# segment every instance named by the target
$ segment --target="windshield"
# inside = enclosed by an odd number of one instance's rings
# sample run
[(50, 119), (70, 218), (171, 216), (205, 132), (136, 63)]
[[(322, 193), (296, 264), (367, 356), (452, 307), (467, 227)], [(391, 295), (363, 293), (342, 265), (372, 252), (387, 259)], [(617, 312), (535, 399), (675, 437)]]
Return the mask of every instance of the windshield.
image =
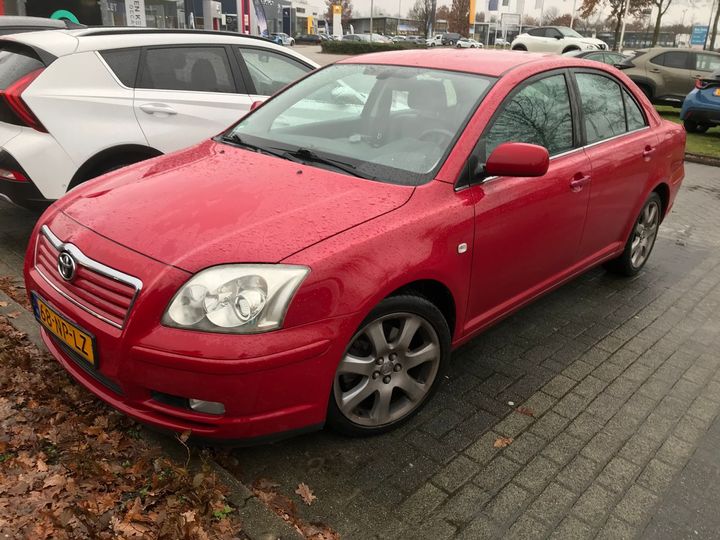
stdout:
[(371, 179), (407, 185), (417, 185), (431, 179), (437, 171), (457, 138), (494, 80), (484, 76), (423, 68), (360, 64), (335, 64), (314, 73), (274, 97), (223, 135), (223, 140), (290, 159), (294, 159)]
[(570, 28), (566, 27), (557, 27), (558, 30), (563, 36), (568, 37), (581, 38), (584, 37), (577, 32)]

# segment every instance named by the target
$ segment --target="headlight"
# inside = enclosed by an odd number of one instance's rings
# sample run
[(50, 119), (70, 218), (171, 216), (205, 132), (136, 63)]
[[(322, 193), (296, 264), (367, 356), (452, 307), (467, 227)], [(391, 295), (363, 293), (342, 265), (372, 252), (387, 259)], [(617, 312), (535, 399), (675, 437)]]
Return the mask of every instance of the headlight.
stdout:
[(173, 327), (223, 333), (259, 333), (281, 328), (286, 311), (296, 290), (309, 271), (307, 267), (286, 265), (256, 264), (233, 264), (213, 267), (199, 272), (180, 288), (169, 305), (162, 319), (164, 325)]

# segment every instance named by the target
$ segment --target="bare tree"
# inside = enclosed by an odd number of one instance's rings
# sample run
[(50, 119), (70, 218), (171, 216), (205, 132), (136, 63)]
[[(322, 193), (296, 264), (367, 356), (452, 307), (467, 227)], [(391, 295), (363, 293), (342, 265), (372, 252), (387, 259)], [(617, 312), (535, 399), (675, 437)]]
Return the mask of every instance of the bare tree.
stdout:
[(430, 24), (433, 18), (433, 0), (417, 0), (409, 13), (409, 18), (420, 22), (420, 25), (423, 30), (423, 33), (427, 38)]
[(559, 10), (555, 6), (551, 6), (543, 11), (542, 15), (541, 24), (550, 24), (547, 22), (553, 20), (559, 16)]
[[(621, 29), (625, 6), (625, 0), (583, 0), (580, 10), (580, 16), (586, 18), (596, 12), (609, 8), (609, 20), (614, 28), (614, 49), (617, 50), (619, 45)], [(629, 14), (636, 15), (649, 5), (654, 0), (629, 0)]]
[(448, 31), (460, 33), (463, 37), (468, 35), (469, 21), (470, 0), (452, 0), (450, 11), (450, 15), (448, 19)]
[(662, 18), (667, 11), (671, 4), (673, 0), (653, 0), (653, 4), (658, 8), (658, 11), (655, 24), (652, 41), (652, 47), (656, 46), (659, 39)]

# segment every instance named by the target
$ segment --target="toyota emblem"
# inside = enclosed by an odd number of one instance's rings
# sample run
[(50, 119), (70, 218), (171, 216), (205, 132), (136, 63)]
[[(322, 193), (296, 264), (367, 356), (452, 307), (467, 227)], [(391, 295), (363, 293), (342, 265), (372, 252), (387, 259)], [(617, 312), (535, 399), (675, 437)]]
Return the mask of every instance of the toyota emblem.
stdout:
[(67, 252), (64, 251), (59, 254), (58, 259), (58, 269), (60, 276), (66, 281), (71, 281), (75, 277), (76, 271), (76, 262), (74, 258)]

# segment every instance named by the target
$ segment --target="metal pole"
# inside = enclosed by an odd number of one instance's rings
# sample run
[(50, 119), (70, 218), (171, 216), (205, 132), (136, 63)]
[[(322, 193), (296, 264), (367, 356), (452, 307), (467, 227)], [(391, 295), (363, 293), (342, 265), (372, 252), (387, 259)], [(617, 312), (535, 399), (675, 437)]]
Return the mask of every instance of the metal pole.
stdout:
[(573, 5), (571, 15), (570, 28), (572, 29), (573, 27), (575, 11), (576, 11), (576, 1), (578, 0), (573, 0)]
[[(709, 22), (708, 23), (708, 28), (704, 44), (703, 45), (703, 50), (707, 50), (709, 46), (711, 49), (713, 45), (712, 43), (708, 45), (708, 41), (711, 35), (713, 22), (713, 16), (715, 3), (714, 1), (711, 5)], [(717, 8), (720, 9), (720, 0)]]
[(372, 44), (373, 38), (373, 16), (374, 4), (374, 0), (371, 0), (370, 7), (370, 41)]
[(541, 3), (541, 8), (540, 14), (539, 25), (542, 26), (543, 24), (544, 5), (544, 1), (546, 0), (542, 0)]
[(626, 0), (625, 3), (624, 13), (622, 21), (621, 32), (619, 42), (617, 49), (621, 53), (623, 49), (623, 43), (627, 18), (629, 10), (629, 6), (630, 0)]

